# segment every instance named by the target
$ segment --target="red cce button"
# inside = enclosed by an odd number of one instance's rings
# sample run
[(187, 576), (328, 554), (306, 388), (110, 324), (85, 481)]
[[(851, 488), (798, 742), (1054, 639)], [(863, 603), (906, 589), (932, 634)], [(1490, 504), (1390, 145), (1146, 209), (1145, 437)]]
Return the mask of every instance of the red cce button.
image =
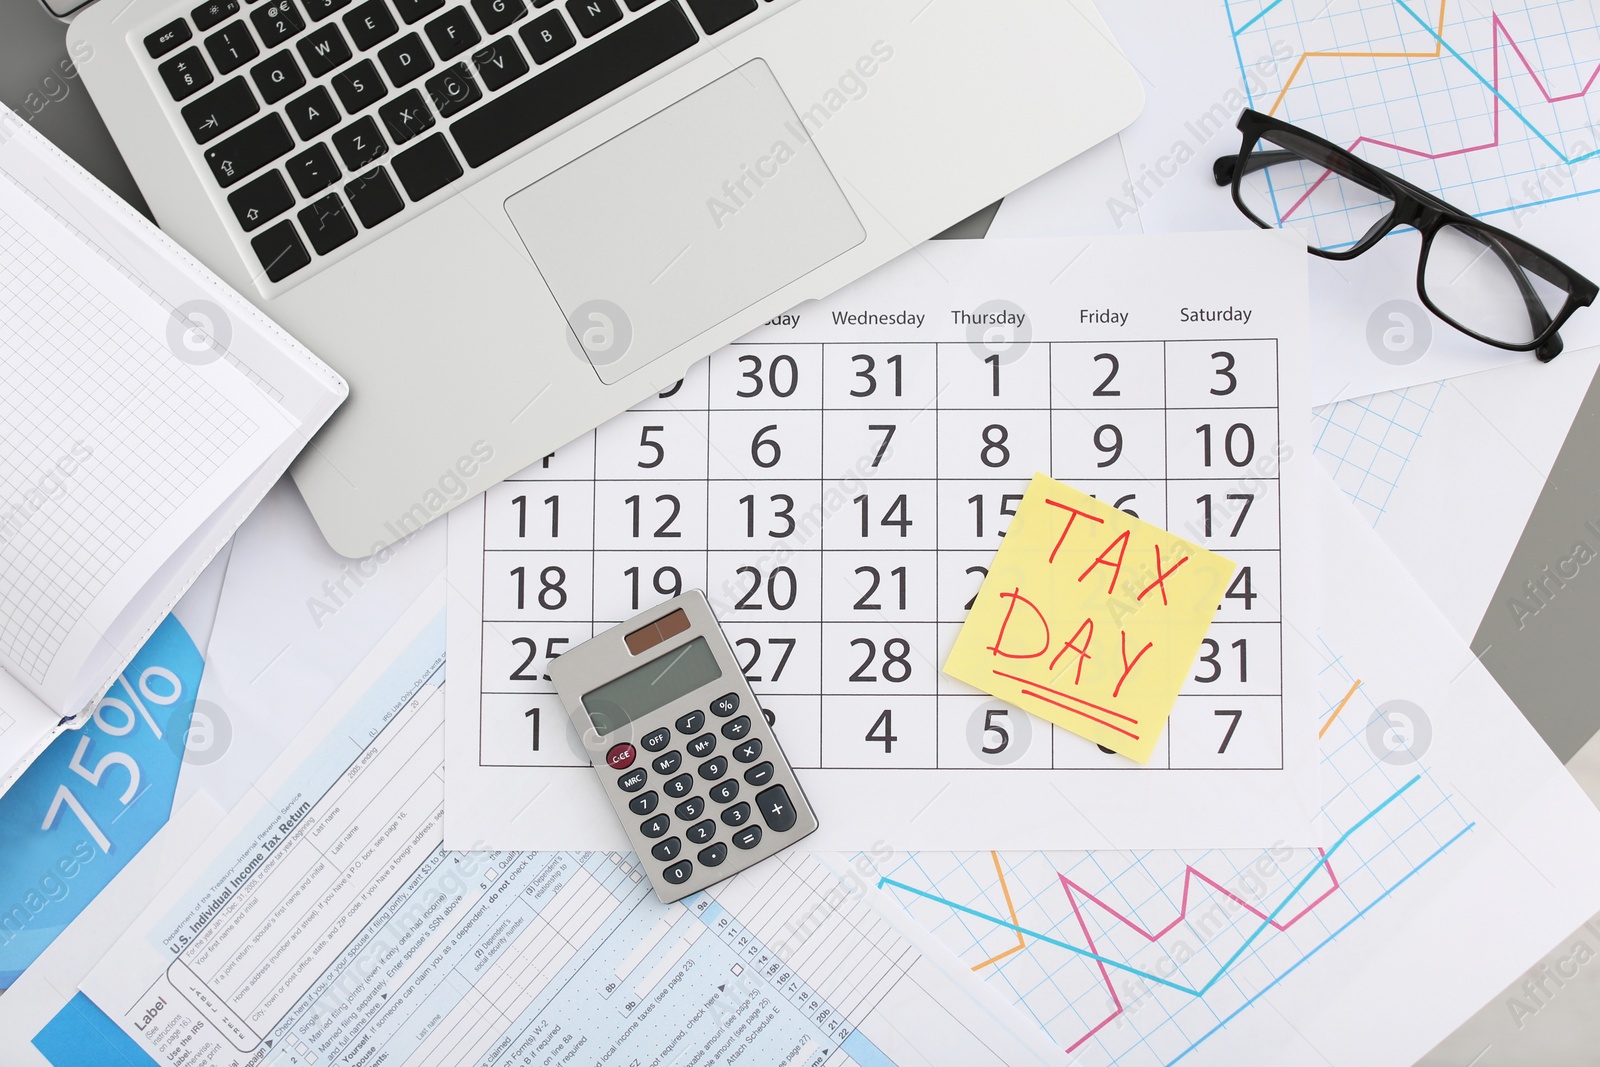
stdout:
[(613, 746), (609, 751), (606, 757), (607, 764), (614, 770), (625, 770), (634, 763), (636, 756), (636, 750), (632, 744), (624, 742)]

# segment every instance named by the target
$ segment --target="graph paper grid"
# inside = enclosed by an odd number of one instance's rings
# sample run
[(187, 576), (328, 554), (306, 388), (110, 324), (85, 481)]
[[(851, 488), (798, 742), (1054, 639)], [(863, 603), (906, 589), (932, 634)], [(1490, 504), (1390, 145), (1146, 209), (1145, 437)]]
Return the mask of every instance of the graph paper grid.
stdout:
[(134, 553), (257, 430), (254, 422), (168, 351), (163, 338), (149, 334), (18, 220), (0, 210), (0, 306), (6, 309), (0, 332), (0, 361), (8, 386), (0, 395), (0, 636), (0, 657), (40, 684), (75, 623)]

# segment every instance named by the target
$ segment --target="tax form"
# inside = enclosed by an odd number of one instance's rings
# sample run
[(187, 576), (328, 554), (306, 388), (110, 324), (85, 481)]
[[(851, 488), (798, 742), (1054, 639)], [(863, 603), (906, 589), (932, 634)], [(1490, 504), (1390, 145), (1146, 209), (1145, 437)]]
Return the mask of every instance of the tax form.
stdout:
[(273, 1065), (680, 1064), (723, 1062), (771, 1065), (922, 1064), (955, 1054), (964, 1063), (1043, 1063), (1051, 1047), (1012, 1033), (926, 958), (863, 902), (865, 878), (840, 878), (806, 855), (781, 856), (680, 904), (660, 905), (631, 856), (617, 853), (444, 852), (441, 847), (444, 622), (438, 586), (416, 603), (257, 787), (176, 876), (83, 984), (83, 991), (155, 1064), (188, 1067)]

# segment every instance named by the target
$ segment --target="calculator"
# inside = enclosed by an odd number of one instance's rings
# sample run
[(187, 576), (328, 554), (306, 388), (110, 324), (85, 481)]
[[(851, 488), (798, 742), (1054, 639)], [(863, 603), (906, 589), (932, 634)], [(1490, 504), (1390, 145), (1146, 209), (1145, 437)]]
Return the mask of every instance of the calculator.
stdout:
[(632, 844), (659, 898), (668, 904), (710, 886), (798, 842), (818, 828), (816, 818), (703, 593), (690, 590), (552, 659), (548, 671)]

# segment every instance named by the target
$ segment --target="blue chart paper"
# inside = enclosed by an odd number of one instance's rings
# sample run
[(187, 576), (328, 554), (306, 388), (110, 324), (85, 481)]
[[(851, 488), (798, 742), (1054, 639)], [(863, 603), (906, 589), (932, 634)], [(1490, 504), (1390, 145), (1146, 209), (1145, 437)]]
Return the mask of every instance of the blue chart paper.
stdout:
[(176, 617), (168, 616), (105, 695), (88, 724), (60, 735), (0, 800), (0, 986), (7, 989), (168, 820), (204, 659)]

